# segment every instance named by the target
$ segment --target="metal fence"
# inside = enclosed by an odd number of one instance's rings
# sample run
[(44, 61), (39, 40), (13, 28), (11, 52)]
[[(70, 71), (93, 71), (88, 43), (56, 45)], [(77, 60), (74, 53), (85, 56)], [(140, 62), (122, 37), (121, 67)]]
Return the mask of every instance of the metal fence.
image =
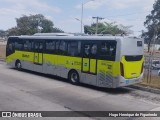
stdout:
[(160, 88), (160, 77), (158, 73), (158, 72), (160, 69), (160, 53), (153, 53), (155, 54), (150, 55), (152, 54), (148, 55), (150, 54), (145, 55), (144, 68), (144, 76), (143, 81), (142, 83), (147, 85)]

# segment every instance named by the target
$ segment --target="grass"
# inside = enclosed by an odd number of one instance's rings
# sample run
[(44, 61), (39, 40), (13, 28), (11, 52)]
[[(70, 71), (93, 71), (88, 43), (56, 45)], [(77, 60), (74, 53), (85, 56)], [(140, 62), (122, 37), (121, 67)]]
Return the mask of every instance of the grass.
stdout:
[(148, 79), (147, 81), (147, 76), (145, 73), (144, 75), (142, 84), (141, 82), (140, 85), (153, 87), (156, 88), (160, 89), (160, 76), (156, 76), (154, 75), (155, 76), (151, 75), (151, 80), (149, 75)]
[[(154, 87), (155, 88), (159, 88), (160, 90), (160, 75), (159, 77), (157, 72), (157, 75), (151, 75), (151, 80), (149, 75), (148, 80), (147, 77), (146, 70), (143, 78), (143, 82), (141, 83), (140, 84), (140, 85)], [(154, 58), (155, 59), (160, 60), (160, 51), (155, 51), (154, 56), (153, 54)], [(149, 56), (149, 53), (145, 51), (145, 56)]]

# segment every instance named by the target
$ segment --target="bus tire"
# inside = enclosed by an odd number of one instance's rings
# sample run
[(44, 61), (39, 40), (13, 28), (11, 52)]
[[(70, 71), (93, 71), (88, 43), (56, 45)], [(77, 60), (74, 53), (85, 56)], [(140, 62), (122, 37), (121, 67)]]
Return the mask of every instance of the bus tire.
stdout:
[(71, 84), (78, 85), (79, 83), (79, 75), (77, 71), (73, 70), (72, 69), (69, 73), (68, 78), (71, 83)]
[(22, 66), (20, 61), (18, 59), (15, 64), (16, 69), (21, 70)]

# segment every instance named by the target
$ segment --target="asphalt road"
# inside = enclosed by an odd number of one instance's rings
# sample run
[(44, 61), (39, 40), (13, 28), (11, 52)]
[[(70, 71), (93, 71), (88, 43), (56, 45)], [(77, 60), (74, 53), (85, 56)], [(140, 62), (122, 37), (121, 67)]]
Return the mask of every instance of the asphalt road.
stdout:
[[(6, 66), (4, 62), (0, 62), (0, 111), (143, 111), (160, 110), (160, 95), (155, 94), (143, 91), (132, 89), (127, 87), (115, 89), (99, 88), (87, 85), (83, 85), (77, 86), (71, 85), (66, 79), (62, 79), (52, 76), (37, 73), (25, 70), (21, 71), (16, 70)], [(64, 118), (74, 120), (79, 119), (100, 119), (98, 118)], [(65, 119), (63, 118), (46, 118), (47, 120), (60, 119)], [(0, 118), (0, 120), (6, 120), (5, 118)], [(16, 120), (20, 120), (23, 118), (16, 118)], [(10, 120), (8, 117), (7, 120)], [(28, 120), (27, 119), (22, 120)], [(107, 118), (110, 119), (112, 118)]]

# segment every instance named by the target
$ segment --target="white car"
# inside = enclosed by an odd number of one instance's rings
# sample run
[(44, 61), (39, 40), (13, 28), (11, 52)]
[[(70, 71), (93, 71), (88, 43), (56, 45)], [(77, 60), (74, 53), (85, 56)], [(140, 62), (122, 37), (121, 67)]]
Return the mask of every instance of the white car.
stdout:
[(160, 76), (160, 69), (158, 72), (158, 76)]
[(160, 61), (158, 60), (153, 60), (152, 63), (152, 69), (158, 70), (159, 68), (160, 70)]

